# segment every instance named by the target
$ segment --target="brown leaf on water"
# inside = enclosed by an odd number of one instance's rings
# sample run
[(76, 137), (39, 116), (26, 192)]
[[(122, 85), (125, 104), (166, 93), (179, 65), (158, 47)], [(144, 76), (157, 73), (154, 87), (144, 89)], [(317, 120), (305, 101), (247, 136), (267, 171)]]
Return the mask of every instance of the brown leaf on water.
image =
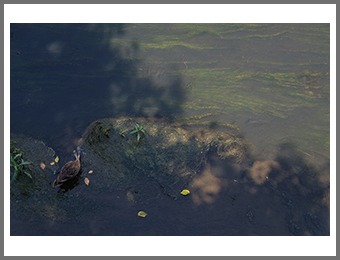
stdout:
[(84, 182), (86, 185), (89, 185), (90, 181), (87, 177), (85, 177)]
[(91, 170), (88, 172), (89, 174), (93, 173), (93, 170)]
[(44, 170), (46, 166), (43, 162), (41, 162), (40, 167), (40, 168)]

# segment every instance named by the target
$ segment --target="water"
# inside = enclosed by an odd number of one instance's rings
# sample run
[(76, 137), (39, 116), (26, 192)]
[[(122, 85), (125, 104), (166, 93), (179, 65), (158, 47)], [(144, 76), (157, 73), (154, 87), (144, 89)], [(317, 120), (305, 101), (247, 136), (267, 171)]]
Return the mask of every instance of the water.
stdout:
[[(201, 120), (217, 120), (238, 125), (242, 135), (252, 143), (251, 170), (242, 168), (227, 161), (221, 161), (212, 156), (202, 171), (201, 179), (194, 183), (192, 188), (196, 192), (175, 201), (165, 195), (152, 202), (128, 203), (126, 191), (106, 192), (87, 194), (76, 188), (69, 192), (70, 196), (85, 198), (89, 204), (76, 206), (88, 213), (92, 207), (94, 212), (89, 217), (83, 216), (74, 221), (57, 221), (46, 218), (31, 220), (11, 215), (11, 235), (329, 235), (329, 155), (329, 26), (325, 24), (134, 24), (11, 24), (11, 132), (24, 134), (43, 141), (54, 149), (64, 163), (71, 159), (71, 154), (85, 129), (90, 123), (99, 118), (125, 116), (169, 115), (179, 117), (185, 117), (210, 113), (215, 114)], [(144, 219), (135, 216), (142, 207), (149, 215)], [(281, 163), (278, 168), (271, 164), (271, 160)], [(273, 170), (266, 173), (268, 167)], [(156, 184), (149, 182), (150, 187)]]

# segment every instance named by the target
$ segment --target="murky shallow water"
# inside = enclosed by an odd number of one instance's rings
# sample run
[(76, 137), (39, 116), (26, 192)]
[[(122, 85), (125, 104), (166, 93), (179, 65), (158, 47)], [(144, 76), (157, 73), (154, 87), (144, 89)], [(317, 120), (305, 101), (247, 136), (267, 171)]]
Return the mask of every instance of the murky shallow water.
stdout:
[[(131, 200), (128, 190), (107, 191), (95, 192), (91, 190), (75, 188), (64, 195), (59, 195), (68, 201), (69, 205), (77, 203), (69, 212), (76, 212), (66, 221), (56, 220), (53, 216), (49, 218), (42, 218), (32, 215), (32, 220), (15, 216), (11, 216), (11, 235), (136, 235), (140, 236), (217, 235), (229, 236), (242, 235), (329, 235), (329, 218), (327, 196), (324, 185), (314, 179), (315, 173), (306, 170), (301, 171), (299, 175), (279, 169), (267, 173), (270, 179), (264, 178), (264, 182), (256, 175), (270, 168), (272, 161), (258, 163), (249, 174), (242, 174), (237, 166), (212, 156), (200, 175), (188, 188), (192, 193), (187, 196), (178, 195), (176, 200), (160, 192), (159, 184), (152, 179), (143, 181), (140, 185), (148, 189), (147, 193), (153, 194), (159, 190), (159, 196), (146, 200), (134, 194), (136, 200)], [(141, 209), (149, 214), (144, 218), (139, 218), (137, 214)]]
[[(215, 113), (209, 120), (217, 120), (239, 125), (242, 133), (254, 146), (252, 162), (259, 161), (263, 164), (250, 164), (248, 169), (242, 169), (213, 157), (201, 172), (201, 177), (191, 188), (197, 191), (186, 197), (179, 196), (177, 201), (162, 195), (156, 200), (139, 203), (129, 202), (126, 191), (87, 193), (77, 187), (67, 193), (67, 198), (72, 203), (72, 196), (79, 197), (88, 202), (84, 206), (85, 216), (79, 214), (74, 221), (61, 221), (45, 218), (32, 220), (11, 214), (11, 235), (329, 235), (329, 51), (329, 27), (321, 25), (259, 25), (252, 29), (246, 25), (94, 25), (48, 25), (12, 24), (11, 29), (11, 132), (22, 133), (43, 141), (54, 149), (64, 164), (71, 159), (71, 153), (86, 127), (93, 121), (101, 117), (159, 115), (171, 115), (179, 117)], [(138, 210), (145, 210), (149, 215), (145, 218), (137, 217)], [(280, 168), (276, 169), (268, 160), (274, 160), (280, 163)]]

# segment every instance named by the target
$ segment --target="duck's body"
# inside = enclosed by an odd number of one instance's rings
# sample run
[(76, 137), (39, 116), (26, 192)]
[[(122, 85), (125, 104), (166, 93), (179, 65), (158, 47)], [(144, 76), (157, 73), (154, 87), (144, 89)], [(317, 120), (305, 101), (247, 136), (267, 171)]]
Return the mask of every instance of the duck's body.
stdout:
[(75, 155), (76, 159), (75, 161), (71, 161), (67, 163), (64, 165), (55, 181), (53, 183), (53, 188), (59, 187), (67, 181), (75, 177), (76, 177), (80, 170), (80, 153), (78, 152), (77, 151)]

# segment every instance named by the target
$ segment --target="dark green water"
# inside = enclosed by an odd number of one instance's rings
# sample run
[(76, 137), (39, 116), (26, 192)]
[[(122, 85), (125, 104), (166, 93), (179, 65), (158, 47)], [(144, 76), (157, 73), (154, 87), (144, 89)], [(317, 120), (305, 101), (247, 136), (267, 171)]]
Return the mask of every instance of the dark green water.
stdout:
[[(274, 175), (272, 186), (250, 184), (252, 177), (226, 163), (211, 158), (207, 169), (202, 170), (203, 177), (200, 195), (189, 200), (173, 201), (167, 198), (145, 205), (150, 213), (145, 222), (131, 225), (140, 205), (127, 205), (119, 199), (127, 195), (123, 192), (85, 195), (75, 187), (68, 196), (87, 196), (89, 206), (105, 214), (91, 216), (91, 229), (85, 224), (89, 222), (86, 217), (75, 223), (62, 223), (43, 219), (39, 229), (34, 229), (35, 222), (12, 215), (11, 232), (15, 235), (241, 235), (329, 235), (329, 212), (323, 212), (329, 192), (330, 101), (329, 64), (329, 24), (100, 24), (11, 24), (11, 132), (24, 134), (43, 141), (54, 150), (65, 163), (71, 158), (71, 153), (86, 127), (97, 118), (124, 116), (168, 115), (179, 117), (199, 116), (208, 113), (214, 114), (201, 120), (216, 120), (239, 126), (241, 134), (252, 143), (252, 161), (280, 161), (282, 171), (294, 172), (293, 176)], [(192, 217), (189, 221), (180, 217), (182, 213), (172, 218), (167, 218), (175, 209)], [(209, 193), (209, 186), (219, 186), (219, 192)], [(219, 178), (227, 180), (228, 185), (224, 186), (219, 183)], [(72, 227), (65, 231), (60, 228), (61, 224)], [(224, 207), (229, 207), (227, 216)], [(262, 223), (255, 219), (266, 219)], [(292, 183), (299, 183), (298, 188)]]

